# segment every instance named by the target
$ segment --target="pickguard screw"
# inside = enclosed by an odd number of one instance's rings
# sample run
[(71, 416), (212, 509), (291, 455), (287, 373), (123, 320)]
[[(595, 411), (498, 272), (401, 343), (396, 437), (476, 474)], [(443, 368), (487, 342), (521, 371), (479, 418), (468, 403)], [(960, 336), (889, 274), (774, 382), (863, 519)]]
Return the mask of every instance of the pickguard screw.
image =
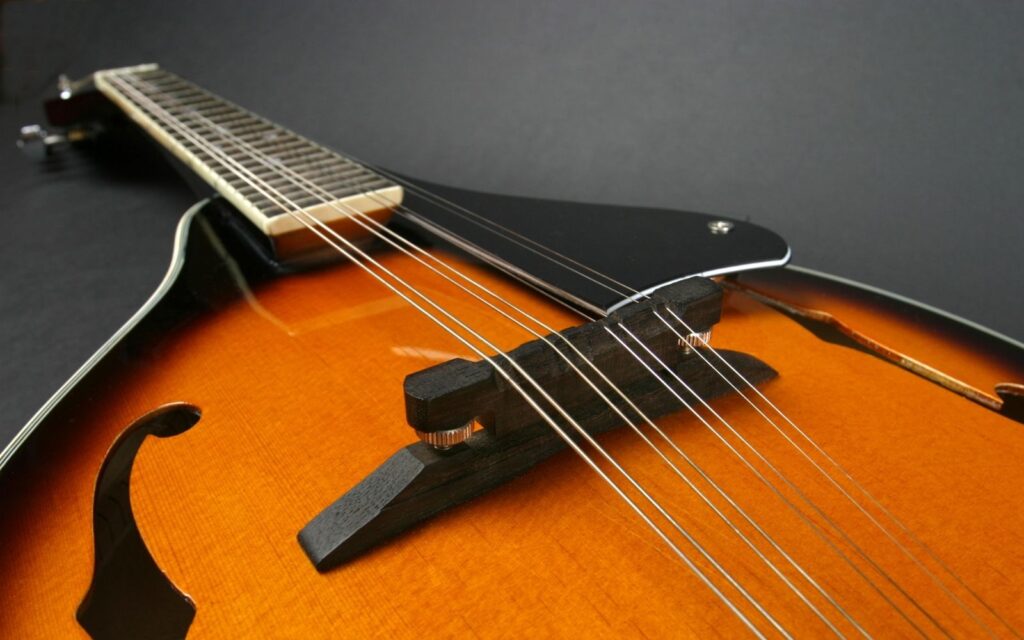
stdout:
[(719, 235), (728, 234), (735, 226), (733, 222), (722, 220), (708, 222), (708, 227), (712, 234)]

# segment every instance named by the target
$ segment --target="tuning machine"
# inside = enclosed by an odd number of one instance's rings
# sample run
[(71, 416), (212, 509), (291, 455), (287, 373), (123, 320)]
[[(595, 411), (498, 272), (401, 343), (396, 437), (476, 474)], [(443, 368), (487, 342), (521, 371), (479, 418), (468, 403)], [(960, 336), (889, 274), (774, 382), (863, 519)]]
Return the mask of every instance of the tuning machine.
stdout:
[(36, 160), (42, 160), (51, 156), (57, 150), (70, 143), (69, 136), (62, 133), (50, 133), (39, 124), (29, 124), (21, 127), (17, 141), (17, 146), (27, 155)]
[(61, 100), (68, 100), (81, 93), (92, 89), (94, 85), (93, 81), (94, 77), (92, 74), (76, 80), (73, 80), (64, 74), (59, 74), (57, 82), (58, 95)]
[(51, 157), (58, 151), (70, 145), (91, 139), (98, 133), (100, 126), (90, 115), (94, 113), (97, 103), (105, 102), (104, 98), (94, 90), (93, 75), (76, 80), (70, 79), (67, 75), (61, 74), (57, 81), (58, 96), (45, 103), (47, 121), (57, 129), (51, 132), (37, 123), (21, 126), (16, 144), (21, 150), (34, 159), (41, 160)]

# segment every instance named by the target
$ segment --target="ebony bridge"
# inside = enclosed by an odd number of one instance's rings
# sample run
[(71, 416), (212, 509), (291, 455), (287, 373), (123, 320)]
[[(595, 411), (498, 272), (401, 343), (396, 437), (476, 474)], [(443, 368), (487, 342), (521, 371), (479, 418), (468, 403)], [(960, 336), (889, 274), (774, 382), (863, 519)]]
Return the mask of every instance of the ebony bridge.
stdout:
[[(307, 524), (298, 535), (300, 544), (318, 570), (324, 571), (343, 563), (437, 513), (482, 494), (519, 475), (565, 447), (565, 443), (490, 363), (455, 359), (407, 376), (404, 386), (408, 421), (422, 441), (401, 449)], [(720, 287), (706, 278), (691, 278), (663, 288), (643, 301), (628, 305), (602, 319), (524, 344), (507, 354), (561, 405), (589, 435), (598, 434), (623, 425), (622, 419), (566, 361), (571, 361), (627, 416), (639, 417), (607, 382), (599, 379), (581, 355), (596, 367), (646, 415), (653, 418), (681, 409), (678, 399), (644, 365), (661, 374), (669, 367), (705, 400), (730, 392), (740, 379), (726, 380), (693, 353), (662, 320), (670, 309), (695, 332), (707, 332), (720, 318), (722, 294)], [(719, 350), (719, 354), (751, 383), (758, 384), (776, 376), (775, 370), (748, 354)], [(635, 356), (608, 334), (622, 324), (657, 356)], [(494, 361), (526, 390), (531, 389), (521, 376), (499, 358)], [(546, 412), (551, 404), (537, 399)]]

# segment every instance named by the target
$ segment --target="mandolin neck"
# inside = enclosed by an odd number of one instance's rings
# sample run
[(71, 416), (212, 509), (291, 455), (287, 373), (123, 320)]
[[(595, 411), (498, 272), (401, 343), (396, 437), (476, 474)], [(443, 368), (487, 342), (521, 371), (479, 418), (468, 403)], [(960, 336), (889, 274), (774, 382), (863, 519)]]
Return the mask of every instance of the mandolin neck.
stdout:
[(402, 201), (403, 189), (362, 165), (248, 111), (152, 64), (96, 72), (94, 76), (95, 87), (137, 123), (142, 129), (212, 187), (270, 239), (278, 258), (290, 258), (324, 244), (308, 227), (321, 222), (350, 237), (359, 237), (362, 228), (352, 222), (352, 216), (363, 213), (382, 223)]

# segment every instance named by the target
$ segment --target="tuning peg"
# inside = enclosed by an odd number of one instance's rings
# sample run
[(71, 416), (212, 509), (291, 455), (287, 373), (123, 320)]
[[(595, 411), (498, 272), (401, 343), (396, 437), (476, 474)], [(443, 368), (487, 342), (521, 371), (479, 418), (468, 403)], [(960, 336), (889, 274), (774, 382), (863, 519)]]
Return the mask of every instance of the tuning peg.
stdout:
[(59, 97), (64, 100), (69, 99), (73, 94), (73, 84), (69, 77), (63, 73), (58, 76), (57, 86), (59, 93)]
[(52, 155), (54, 151), (68, 143), (68, 138), (62, 134), (50, 134), (38, 124), (32, 124), (21, 127), (17, 142), (17, 146), (25, 153), (36, 160), (42, 160)]
[(59, 74), (57, 82), (57, 88), (60, 99), (67, 100), (87, 89), (93, 86), (93, 76), (91, 75), (75, 80), (64, 74)]

